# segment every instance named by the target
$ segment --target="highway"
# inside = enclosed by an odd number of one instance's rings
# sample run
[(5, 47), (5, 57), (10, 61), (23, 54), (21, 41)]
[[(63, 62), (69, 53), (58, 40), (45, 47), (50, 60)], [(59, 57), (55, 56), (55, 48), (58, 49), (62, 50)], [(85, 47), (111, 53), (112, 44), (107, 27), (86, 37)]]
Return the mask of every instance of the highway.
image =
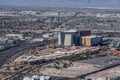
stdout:
[(76, 12), (76, 13), (64, 22), (59, 25), (58, 27), (59, 29), (62, 25), (63, 26), (71, 20), (73, 20), (73, 18), (74, 18), (81, 12)]
[[(0, 51), (0, 68), (8, 61), (14, 57), (14, 55), (15, 55), (20, 52), (27, 49), (37, 47), (37, 46), (42, 47), (48, 44), (50, 44), (50, 41), (43, 41), (45, 42), (33, 43), (28, 43), (24, 42), (22, 43), (18, 46), (7, 49), (3, 51)], [(55, 42), (58, 40), (54, 39)]]
[[(42, 74), (38, 74), (28, 73), (31, 71), (37, 68), (43, 66), (41, 65), (47, 64), (53, 62), (52, 60), (51, 62), (47, 62), (37, 66), (33, 66), (32, 70), (31, 68), (22, 70), (23, 71), (15, 72), (0, 72), (0, 74), (10, 75), (14, 77), (15, 75), (19, 75), (15, 78), (15, 80), (20, 79), (18, 78), (27, 74), (28, 75), (44, 75)], [(106, 66), (106, 67), (92, 72), (84, 74), (74, 78), (69, 79), (71, 80), (75, 80), (84, 79), (85, 77), (86, 76), (97, 73), (98, 72), (99, 72), (110, 69), (116, 67), (120, 65), (120, 63), (115, 63), (117, 64), (112, 64), (108, 66)], [(22, 73), (25, 71), (27, 70), (27, 72), (26, 73)]]
[[(43, 46), (49, 43), (50, 42), (43, 42), (39, 43), (22, 43), (18, 46), (8, 49), (4, 51), (1, 51), (0, 54), (0, 67), (1, 69), (3, 65), (7, 63), (5, 62), (7, 62), (11, 59), (18, 53), (22, 51), (27, 49), (36, 47), (37, 46)], [(0, 72), (0, 74), (4, 74), (13, 76), (17, 75), (19, 75), (17, 76), (26, 75), (26, 73), (29, 74), (31, 74), (29, 72), (34, 69), (41, 66), (41, 65), (49, 63), (47, 62), (42, 64), (38, 66), (33, 67), (35, 66), (33, 66), (32, 70), (31, 68), (29, 69), (25, 69), (21, 71), (17, 72)], [(105, 70), (112, 68), (116, 66), (120, 65), (120, 63), (116, 64), (115, 64), (107, 66), (105, 68), (95, 71), (93, 71), (93, 72), (81, 75), (80, 76), (75, 78), (76, 79), (83, 78), (88, 75), (92, 74)], [(23, 73), (24, 71), (28, 71), (25, 73)]]
[(40, 42), (42, 43), (37, 44), (39, 43), (30, 43), (32, 44), (28, 43), (22, 43), (18, 46), (5, 50), (6, 51), (1, 51), (0, 54), (0, 67), (1, 69), (3, 65), (8, 61), (14, 57), (14, 55), (15, 55), (20, 52), (26, 49), (27, 49), (38, 46), (43, 45), (46, 43), (44, 42)]
[[(39, 47), (43, 47), (48, 44), (50, 44), (50, 43), (49, 39), (48, 41), (45, 41), (37, 43), (28, 43), (24, 42), (22, 43), (18, 46), (7, 49), (3, 51), (0, 51), (0, 70), (2, 68), (4, 64), (5, 64), (13, 58), (20, 52), (27, 49), (33, 48), (39, 46)], [(23, 74), (24, 71), (27, 71), (28, 74), (32, 69), (30, 67), (29, 69), (25, 69), (21, 71), (17, 72), (12, 72), (14, 73), (10, 72), (0, 72), (0, 74), (4, 74), (13, 76), (18, 75), (19, 76), (27, 74), (25, 73)], [(41, 66), (42, 64), (38, 66), (34, 66), (36, 67), (33, 66), (33, 69)], [(54, 39), (55, 42), (58, 40)]]
[[(20, 45), (16, 47), (11, 48), (4, 51), (0, 52), (0, 67), (1, 69), (3, 65), (8, 61), (14, 57), (17, 53), (27, 49), (36, 47), (37, 46), (43, 46), (49, 43), (47, 42), (43, 42), (41, 43), (37, 44), (39, 43), (30, 43), (32, 44), (28, 43), (23, 43)], [(17, 75), (19, 76), (15, 78), (20, 79), (18, 78), (24, 75), (29, 74), (34, 75), (28, 72), (32, 71), (33, 69), (37, 69), (36, 68), (41, 66), (41, 65), (50, 63), (51, 62), (47, 62), (40, 65), (31, 67), (33, 68), (31, 69), (32, 68), (25, 69), (21, 71), (17, 72), (0, 72), (0, 74), (4, 74), (13, 76)], [(115, 63), (117, 64), (114, 64), (107, 66), (106, 67), (99, 70), (95, 71), (85, 74), (79, 76), (73, 79), (70, 80), (76, 80), (82, 78), (83, 78), (88, 75), (103, 71), (109, 69), (120, 65), (120, 63)], [(23, 74), (24, 71), (28, 71), (24, 73)]]
[[(32, 68), (30, 68), (30, 67), (17, 72), (0, 72), (0, 74), (9, 75), (11, 75), (11, 77), (9, 77), (6, 79), (4, 80), (8, 80), (10, 78), (14, 77), (14, 80), (18, 80), (22, 77), (26, 75), (44, 75), (42, 74), (37, 74), (29, 73), (32, 71), (37, 68), (43, 67), (41, 66), (47, 64), (54, 62), (55, 61), (48, 61), (50, 62), (41, 63), (40, 65), (32, 66)], [(16, 76), (16, 77), (15, 78), (15, 76)]]

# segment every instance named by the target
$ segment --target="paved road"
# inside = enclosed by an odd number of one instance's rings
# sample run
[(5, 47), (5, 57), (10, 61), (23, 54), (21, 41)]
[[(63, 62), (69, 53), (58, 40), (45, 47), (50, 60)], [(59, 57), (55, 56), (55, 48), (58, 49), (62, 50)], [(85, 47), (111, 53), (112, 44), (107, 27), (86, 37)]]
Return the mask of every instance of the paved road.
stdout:
[[(0, 58), (0, 66), (1, 68), (3, 64), (4, 65), (8, 60), (9, 62), (9, 58), (10, 60), (14, 55), (23, 50), (37, 46), (41, 46), (40, 45), (42, 46), (48, 43), (44, 42), (43, 43), (39, 43), (38, 45), (38, 43), (34, 44), (26, 44), (28, 43), (21, 44), (21, 45), (7, 50), (0, 52), (0, 55), (4, 55), (1, 57)], [(105, 68), (95, 71), (93, 71), (93, 72), (81, 75), (80, 76), (75, 78), (76, 79), (83, 78), (88, 75), (96, 73), (102, 71), (112, 68), (116, 66), (120, 65), (120, 63), (116, 63), (118, 64), (113, 64), (105, 67)], [(19, 72), (0, 72), (0, 74), (13, 75), (11, 76), (17, 75), (21, 76), (22, 75), (26, 75), (26, 73), (28, 74), (30, 74), (28, 73), (32, 70), (31, 69), (27, 70), (29, 69), (24, 69), (26, 70), (23, 70)], [(22, 50), (17, 49), (19, 48), (22, 48)], [(33, 68), (33, 69), (37, 67), (40, 67), (38, 66), (34, 67)], [(26, 71), (28, 72), (24, 73), (22, 72)]]
[(13, 58), (13, 56), (19, 52), (24, 50), (30, 48), (37, 46), (39, 46), (45, 44), (44, 42), (42, 43), (38, 43), (40, 44), (36, 43), (32, 44), (34, 43), (29, 44), (31, 43), (21, 43), (19, 46), (8, 49), (4, 51), (1, 51), (0, 54), (0, 68), (8, 61)]
[(59, 29), (62, 25), (63, 26), (71, 20), (73, 20), (73, 18), (74, 18), (81, 12), (77, 12), (67, 20), (60, 24), (58, 27)]
[(120, 66), (120, 63), (117, 63), (109, 65), (104, 68), (98, 70), (88, 73), (81, 75), (71, 80), (73, 80), (84, 79), (86, 76), (100, 72), (106, 70), (113, 68), (117, 66)]
[[(32, 68), (30, 68), (30, 67), (22, 70), (18, 72), (2, 72), (1, 70), (0, 74), (9, 75), (10, 75), (12, 76), (4, 80), (8, 80), (10, 78), (14, 77), (14, 80), (19, 80), (19, 79), (27, 74), (28, 75), (44, 75), (42, 74), (37, 74), (29, 73), (32, 71), (37, 68), (43, 67), (41, 66), (47, 64), (54, 62), (55, 61), (48, 61), (50, 62), (41, 63), (40, 65), (32, 66)], [(16, 77), (15, 78), (15, 76), (16, 76)]]
[[(12, 76), (17, 75), (19, 76), (14, 79), (16, 80), (20, 78), (20, 77), (26, 75), (26, 74), (29, 75), (43, 75), (41, 74), (33, 74), (28, 72), (32, 71), (34, 69), (35, 69), (43, 65), (43, 64), (47, 64), (52, 62), (47, 62), (45, 63), (44, 63), (38, 66), (34, 66), (31, 70), (31, 67), (30, 69), (25, 69), (21, 71), (17, 72), (0, 72), (0, 74), (11, 75)], [(97, 73), (98, 72), (99, 72), (109, 69), (113, 68), (120, 65), (120, 63), (115, 63), (117, 64), (114, 64), (107, 66), (106, 67), (92, 72), (85, 74), (79, 76), (75, 78), (70, 79), (73, 80), (78, 80), (82, 78), (84, 79), (85, 77), (86, 76)], [(25, 71), (27, 70), (27, 72), (26, 73), (22, 73)]]
[[(7, 63), (10, 59), (14, 58), (15, 55), (20, 52), (27, 49), (37, 47), (37, 46), (42, 47), (52, 42), (48, 41), (43, 41), (45, 42), (33, 43), (22, 43), (18, 46), (5, 50), (0, 52), (0, 67), (1, 69), (3, 65)], [(0, 74), (12, 75), (13, 76), (17, 75), (20, 76), (26, 74), (26, 73), (23, 74), (24, 71), (27, 71), (28, 74), (31, 70), (31, 67), (28, 71), (28, 69), (22, 70), (23, 71), (13, 73), (9, 72), (0, 72)], [(56, 43), (56, 41), (58, 40), (54, 39)], [(35, 66), (33, 69), (36, 68)], [(40, 67), (42, 65), (41, 63)], [(37, 67), (39, 67), (38, 65)]]

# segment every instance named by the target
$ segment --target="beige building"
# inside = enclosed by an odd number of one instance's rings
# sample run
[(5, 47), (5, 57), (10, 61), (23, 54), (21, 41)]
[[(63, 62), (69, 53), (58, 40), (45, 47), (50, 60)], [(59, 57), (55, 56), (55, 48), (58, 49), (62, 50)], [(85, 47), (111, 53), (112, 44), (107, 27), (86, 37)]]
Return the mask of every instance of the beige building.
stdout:
[(96, 46), (102, 43), (102, 37), (100, 36), (84, 36), (86, 37), (82, 37), (82, 45), (85, 46)]

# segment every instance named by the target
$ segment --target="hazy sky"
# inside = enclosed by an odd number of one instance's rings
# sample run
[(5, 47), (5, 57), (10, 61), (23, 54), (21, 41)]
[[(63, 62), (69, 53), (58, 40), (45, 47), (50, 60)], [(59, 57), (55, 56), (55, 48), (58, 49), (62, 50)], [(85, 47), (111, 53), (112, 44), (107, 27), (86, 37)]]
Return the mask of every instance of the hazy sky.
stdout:
[(0, 5), (11, 5), (15, 6), (13, 5), (18, 6), (35, 6), (50, 7), (107, 7), (116, 8), (120, 8), (120, 0), (0, 0)]

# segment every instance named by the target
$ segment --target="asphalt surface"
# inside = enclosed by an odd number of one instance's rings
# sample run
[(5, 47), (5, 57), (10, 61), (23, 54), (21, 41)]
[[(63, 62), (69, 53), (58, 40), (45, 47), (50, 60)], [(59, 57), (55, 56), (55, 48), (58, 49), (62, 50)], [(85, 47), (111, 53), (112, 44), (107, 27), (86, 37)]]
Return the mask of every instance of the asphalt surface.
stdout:
[[(36, 43), (29, 43), (23, 42), (18, 46), (7, 49), (3, 51), (0, 51), (0, 70), (4, 64), (5, 64), (10, 60), (15, 57), (15, 55), (24, 50), (37, 47), (40, 46), (38, 47), (43, 47), (48, 44), (51, 43), (49, 40), (47, 41)], [(27, 72), (28, 74), (32, 69), (31, 68), (29, 69), (25, 69), (21, 71), (17, 72), (0, 72), (0, 74), (10, 75), (12, 76), (19, 75), (17, 76), (26, 75)], [(40, 65), (33, 68), (33, 69), (37, 67), (39, 67), (43, 64)], [(28, 71), (25, 73), (23, 73), (24, 71)], [(54, 39), (55, 41), (56, 43), (56, 39)], [(19, 79), (18, 77), (17, 79)]]
[(112, 56), (107, 56), (103, 57), (99, 57), (91, 59), (83, 60), (77, 62), (83, 63), (92, 64), (103, 66), (105, 67), (110, 65), (113, 64), (120, 63), (120, 59), (116, 58)]
[(22, 43), (18, 46), (5, 50), (0, 52), (0, 67), (1, 69), (3, 65), (8, 61), (13, 58), (13, 56), (17, 54), (17, 53), (22, 51), (26, 49), (32, 48), (33, 47), (40, 46), (46, 43), (42, 42), (41, 43), (37, 44), (39, 43), (30, 43), (32, 44), (28, 43)]
[(85, 79), (86, 76), (100, 72), (106, 70), (116, 67), (120, 65), (120, 63), (114, 63), (116, 64), (112, 64), (108, 66), (106, 66), (106, 67), (92, 72), (81, 75), (73, 79), (76, 80), (81, 79)]
[[(26, 75), (26, 74), (29, 75), (44, 75), (42, 74), (33, 74), (28, 72), (33, 71), (31, 70), (35, 69), (43, 65), (44, 64), (51, 63), (49, 62), (45, 63), (44, 63), (40, 65), (28, 70), (26, 69), (19, 72), (0, 72), (0, 74), (11, 75), (12, 76), (17, 75), (19, 76), (14, 79), (15, 80), (19, 80), (20, 77)], [(69, 79), (72, 80), (79, 80), (80, 78), (80, 80), (85, 78), (85, 76), (86, 76), (100, 72), (106, 70), (116, 67), (120, 65), (120, 63), (115, 63), (117, 64), (112, 64), (108, 66), (106, 66), (106, 67), (92, 72), (84, 74), (74, 78)], [(22, 73), (25, 71), (27, 70), (27, 72), (26, 73)]]
[[(32, 44), (28, 43), (22, 43), (18, 46), (5, 50), (6, 51), (1, 51), (0, 54), (0, 67), (1, 69), (3, 65), (7, 63), (5, 62), (7, 62), (14, 57), (14, 55), (18, 54), (17, 53), (27, 49), (36, 47), (37, 46), (43, 46), (49, 43), (47, 42), (42, 42), (40, 43), (30, 43)], [(112, 64), (108, 66), (107, 66), (104, 68), (93, 72), (82, 75), (79, 75), (81, 76), (74, 78), (77, 79), (84, 78), (85, 76), (99, 72), (105, 70), (112, 68), (116, 66), (120, 65), (120, 63), (115, 63), (117, 64)], [(0, 74), (11, 75), (12, 76), (16, 75), (21, 76), (21, 75), (25, 75), (27, 74), (22, 72), (27, 71), (28, 75), (29, 73), (32, 69), (28, 69), (30, 70), (26, 69), (24, 70), (23, 70), (19, 72), (0, 72)], [(33, 69), (37, 67), (40, 67), (38, 66), (34, 67), (33, 68)], [(18, 77), (17, 78), (18, 80)]]

